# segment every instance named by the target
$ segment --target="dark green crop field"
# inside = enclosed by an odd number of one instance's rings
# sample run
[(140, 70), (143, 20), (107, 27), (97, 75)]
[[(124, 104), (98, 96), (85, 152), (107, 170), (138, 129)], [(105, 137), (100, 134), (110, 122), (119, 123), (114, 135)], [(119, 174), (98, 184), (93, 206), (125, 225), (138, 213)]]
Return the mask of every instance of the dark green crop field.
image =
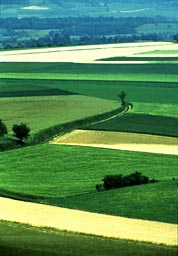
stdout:
[(34, 95), (38, 96), (47, 95), (56, 95), (79, 94), (101, 98), (113, 100), (118, 100), (117, 96), (120, 91), (125, 90), (128, 95), (127, 97), (129, 101), (136, 102), (145, 102), (167, 104), (178, 104), (178, 100), (177, 96), (178, 92), (178, 86), (177, 82), (163, 82), (133, 81), (104, 81), (90, 80), (86, 81), (82, 80), (63, 80), (37, 79), (9, 79), (0, 79), (0, 97), (4, 97), (25, 96)]
[(133, 64), (128, 64), (127, 66), (123, 65), (107, 64), (88, 64), (66, 63), (25, 63), (4, 63), (0, 62), (0, 73), (45, 73), (74, 74), (111, 74), (118, 74), (118, 72), (125, 74), (178, 74), (177, 68), (178, 64), (153, 64), (141, 65), (137, 64), (131, 65)]
[(178, 137), (178, 118), (160, 116), (139, 114), (131, 114), (131, 113), (125, 115), (121, 117), (116, 117), (110, 120), (100, 123), (92, 125), (87, 127), (87, 129), (93, 130), (114, 131), (121, 131), (130, 132), (143, 133), (159, 135), (164, 135)]

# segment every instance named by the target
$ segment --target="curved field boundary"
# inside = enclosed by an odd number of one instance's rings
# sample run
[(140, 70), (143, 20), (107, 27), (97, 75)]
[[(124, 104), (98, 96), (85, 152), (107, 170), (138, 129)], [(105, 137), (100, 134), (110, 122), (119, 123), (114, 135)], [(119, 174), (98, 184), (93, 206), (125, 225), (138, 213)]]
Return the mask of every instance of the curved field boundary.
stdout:
[[(86, 118), (81, 120), (77, 120), (72, 122), (66, 123), (59, 126), (54, 127), (54, 129), (57, 129), (55, 134), (59, 134), (54, 137), (53, 136), (52, 142), (56, 138), (60, 137), (65, 134), (70, 132), (78, 128), (83, 128), (81, 127), (86, 126), (99, 123), (102, 122), (115, 118), (116, 116), (120, 116), (129, 111), (130, 107), (128, 106), (124, 107), (122, 107), (106, 113), (100, 114), (96, 116)], [(41, 139), (41, 135), (40, 134), (36, 135)], [(43, 130), (42, 133), (44, 132)], [(49, 132), (49, 129), (48, 130)], [(54, 135), (54, 132), (53, 133)]]
[[(49, 142), (52, 138), (58, 137), (70, 132), (75, 129), (82, 128), (80, 127), (86, 126), (100, 122), (113, 118), (118, 115), (122, 115), (124, 113), (128, 110), (128, 107), (123, 108), (121, 107), (107, 112), (93, 116), (88, 117), (81, 119), (65, 123), (53, 126), (46, 129), (42, 130), (34, 135), (31, 139), (32, 140), (24, 145), (24, 146), (35, 145), (41, 143)], [(4, 144), (0, 145), (0, 151), (3, 151), (17, 148), (20, 145), (17, 143), (11, 143), (9, 142), (8, 144)]]
[(76, 130), (72, 132), (61, 137), (57, 137), (50, 143), (56, 144), (85, 146), (105, 148), (121, 150), (144, 152), (166, 154), (178, 155), (178, 138), (175, 138), (162, 136), (143, 134), (132, 133), (120, 132), (100, 131), (88, 130)]
[(0, 197), (0, 203), (1, 207), (0, 214), (0, 219), (4, 220), (29, 224), (34, 226), (38, 226), (49, 227), (58, 229), (95, 235), (116, 238), (150, 242), (152, 243), (161, 244), (171, 245), (172, 246), (177, 245), (177, 229), (175, 224), (171, 224), (158, 222), (135, 219), (131, 219), (122, 217), (118, 217), (107, 215), (74, 210), (52, 206), (20, 201), (4, 198)]

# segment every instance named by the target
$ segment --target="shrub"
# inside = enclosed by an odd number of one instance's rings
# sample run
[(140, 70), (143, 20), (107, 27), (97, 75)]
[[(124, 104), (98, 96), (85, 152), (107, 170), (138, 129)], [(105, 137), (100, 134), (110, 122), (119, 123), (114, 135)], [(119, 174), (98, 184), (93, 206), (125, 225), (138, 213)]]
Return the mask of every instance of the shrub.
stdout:
[(7, 134), (7, 128), (5, 124), (2, 120), (1, 118), (0, 120), (0, 136), (2, 137)]
[(104, 190), (103, 184), (97, 184), (96, 186), (96, 190), (99, 192)]
[[(131, 186), (145, 184), (157, 182), (155, 179), (151, 179), (151, 180), (146, 176), (143, 175), (139, 172), (135, 172), (125, 176), (121, 175), (123, 174), (115, 175), (106, 175), (103, 179), (103, 184), (97, 184), (96, 187), (97, 191), (108, 190), (113, 189), (129, 186)], [(103, 189), (101, 190), (101, 186)]]

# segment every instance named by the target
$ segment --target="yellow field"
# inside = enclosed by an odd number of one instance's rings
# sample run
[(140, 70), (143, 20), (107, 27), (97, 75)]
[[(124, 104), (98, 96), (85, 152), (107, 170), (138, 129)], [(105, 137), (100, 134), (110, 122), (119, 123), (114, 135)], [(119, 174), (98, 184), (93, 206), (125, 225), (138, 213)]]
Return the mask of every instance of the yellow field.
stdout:
[(59, 144), (78, 145), (83, 146), (87, 146), (107, 148), (125, 150), (137, 151), (146, 152), (178, 155), (178, 138), (174, 138), (162, 136), (159, 136), (143, 134), (126, 133), (120, 132), (100, 131), (80, 130), (76, 130), (72, 132), (61, 137), (57, 137), (50, 143)]
[(63, 208), (27, 202), (24, 202), (0, 197), (1, 210), (0, 213), (0, 219), (5, 220), (12, 221), (29, 224), (35, 226), (41, 226), (50, 227), (58, 229), (71, 231), (108, 237), (118, 238), (123, 239), (130, 239), (140, 241), (144, 241), (158, 244), (177, 245), (176, 232), (177, 232), (175, 224), (171, 224), (159, 222), (135, 219), (126, 218), (88, 212)]

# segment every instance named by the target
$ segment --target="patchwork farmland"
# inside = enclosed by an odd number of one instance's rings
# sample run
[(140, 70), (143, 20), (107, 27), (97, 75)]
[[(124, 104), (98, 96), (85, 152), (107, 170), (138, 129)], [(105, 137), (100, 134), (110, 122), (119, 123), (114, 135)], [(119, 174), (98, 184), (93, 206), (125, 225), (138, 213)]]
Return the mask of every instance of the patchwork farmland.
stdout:
[[(178, 124), (178, 82), (177, 43), (168, 45), (161, 45), (160, 50), (164, 57), (157, 57), (159, 46), (142, 46), (138, 53), (139, 46), (132, 49), (129, 45), (128, 52), (132, 52), (124, 61), (115, 50), (111, 54), (111, 58), (115, 54), (116, 59), (108, 60), (100, 60), (109, 57), (107, 49), (104, 57), (104, 49), (97, 49), (102, 54), (97, 54), (96, 61), (86, 63), (86, 58), (83, 64), (81, 60), (76, 63), (64, 62), (65, 53), (61, 51), (61, 62), (52, 62), (48, 56), (49, 62), (36, 62), (28, 61), (32, 54), (26, 54), (13, 55), (13, 52), (2, 53), (4, 62), (0, 62), (0, 118), (7, 124), (8, 134), (0, 140), (0, 147), (2, 151), (0, 155), (0, 196), (62, 207), (110, 215), (172, 224), (176, 226), (177, 220), (176, 206), (177, 202), (177, 169), (178, 159), (173, 149), (177, 150)], [(139, 172), (159, 181), (152, 184), (128, 187), (107, 191), (97, 192), (95, 188), (96, 184), (100, 183), (105, 175), (114, 174), (121, 174), (126, 175), (134, 172)], [(121, 255), (131, 255), (131, 247), (139, 256), (138, 246), (148, 251), (146, 255), (177, 255), (175, 246), (154, 245), (137, 242), (129, 242), (125, 240), (118, 240), (106, 239), (109, 247), (121, 248)], [(20, 235), (28, 236), (28, 232), (35, 234), (39, 232), (39, 247), (42, 246), (43, 228), (33, 228), (29, 230), (25, 225), (2, 221), (0, 225), (6, 234), (11, 230), (13, 236), (12, 241), (19, 249), (23, 240), (15, 241), (15, 235), (19, 226)], [(56, 231), (55, 235), (51, 230), (46, 230), (47, 235), (45, 239), (56, 241), (64, 236), (67, 242), (74, 237), (82, 249), (81, 243), (86, 239), (94, 240), (98, 249), (102, 246), (99, 238)], [(21, 146), (14, 140), (11, 128), (14, 123), (27, 123), (31, 130), (31, 138), (25, 143), (29, 147)], [(159, 152), (140, 150), (109, 149), (116, 143), (154, 144), (158, 147), (165, 146), (165, 152)], [(133, 104), (133, 109), (123, 113), (118, 95), (122, 91), (127, 92), (126, 101)], [(77, 130), (79, 131), (79, 136), (68, 141), (69, 132)], [(110, 250), (105, 248), (103, 255), (116, 255), (116, 249)], [(134, 60), (140, 54), (144, 55), (144, 64), (139, 63), (140, 59)], [(21, 56), (19, 62), (13, 62), (17, 56)], [(88, 134), (85, 138), (80, 135), (82, 131)], [(149, 58), (149, 52), (154, 55), (154, 60)], [(7, 245), (5, 237), (0, 240)], [(128, 252), (123, 251), (126, 243)], [(99, 144), (104, 147), (90, 147)], [(8, 245), (0, 250), (8, 250)], [(70, 247), (66, 246), (64, 250), (68, 251)], [(83, 255), (77, 251), (75, 255)], [(26, 62), (21, 62), (24, 56)], [(66, 50), (66, 57), (70, 53)], [(25, 251), (29, 247), (25, 244)], [(127, 46), (123, 50), (127, 52)], [(33, 58), (39, 58), (38, 54)], [(101, 136), (93, 136), (94, 133)], [(134, 63), (129, 63), (133, 59)], [(117, 141), (119, 137), (122, 141)], [(81, 144), (86, 144), (84, 148)], [(32, 241), (28, 241), (29, 246)]]

